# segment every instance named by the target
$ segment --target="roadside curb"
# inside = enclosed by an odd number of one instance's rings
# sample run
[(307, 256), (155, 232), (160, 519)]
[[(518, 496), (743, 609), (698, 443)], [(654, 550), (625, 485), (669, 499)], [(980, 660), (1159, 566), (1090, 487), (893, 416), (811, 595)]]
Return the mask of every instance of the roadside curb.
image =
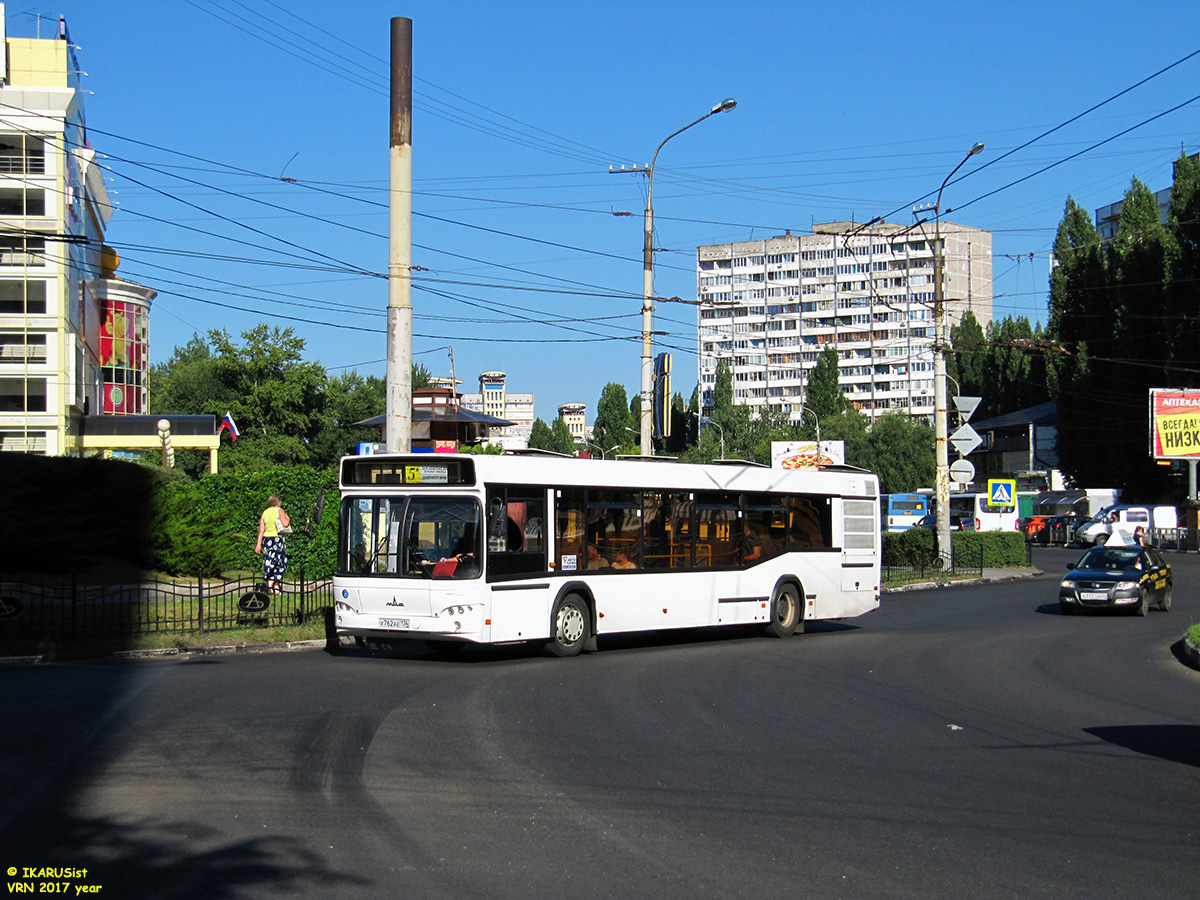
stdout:
[[(326, 642), (323, 638), (314, 640), (292, 641), (268, 644), (242, 644), (205, 647), (161, 648), (137, 650), (116, 651), (104, 656), (86, 657), (58, 660), (57, 661), (78, 661), (104, 659), (129, 660), (154, 659), (169, 657), (208, 656), (260, 653), (278, 653), (320, 649), (324, 649)], [(45, 656), (15, 656), (11, 657), (0, 657), (0, 665), (32, 665), (50, 662)]]
[(1185, 633), (1182, 642), (1182, 654), (1186, 662), (1194, 669), (1200, 670), (1200, 649), (1190, 639)]
[(1031, 568), (1008, 574), (985, 575), (979, 578), (969, 578), (950, 581), (937, 581), (919, 582), (891, 587), (883, 587), (880, 593), (889, 594), (934, 589), (966, 585), (1012, 581), (1041, 576), (1045, 574), (1043, 570)]

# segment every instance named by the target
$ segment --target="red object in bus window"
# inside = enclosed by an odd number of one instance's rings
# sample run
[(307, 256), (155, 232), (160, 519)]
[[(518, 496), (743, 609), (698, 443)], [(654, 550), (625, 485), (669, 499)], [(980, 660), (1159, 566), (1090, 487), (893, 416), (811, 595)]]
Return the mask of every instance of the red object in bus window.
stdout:
[(451, 578), (454, 574), (456, 570), (458, 562), (456, 559), (448, 559), (437, 562), (434, 566), (431, 575), (434, 578)]

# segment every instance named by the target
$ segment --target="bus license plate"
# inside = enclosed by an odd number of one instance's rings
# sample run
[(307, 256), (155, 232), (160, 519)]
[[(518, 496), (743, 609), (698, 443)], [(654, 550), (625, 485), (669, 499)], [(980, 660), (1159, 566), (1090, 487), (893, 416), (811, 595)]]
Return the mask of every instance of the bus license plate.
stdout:
[(379, 618), (379, 628), (410, 629), (410, 619)]
[(1082, 600), (1105, 600), (1109, 598), (1107, 592), (1096, 592), (1081, 592), (1080, 596)]

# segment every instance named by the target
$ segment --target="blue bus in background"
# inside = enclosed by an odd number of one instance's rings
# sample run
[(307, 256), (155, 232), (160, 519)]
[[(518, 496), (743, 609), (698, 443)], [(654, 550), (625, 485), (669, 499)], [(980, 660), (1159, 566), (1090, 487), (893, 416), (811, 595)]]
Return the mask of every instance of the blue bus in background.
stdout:
[(891, 532), (903, 531), (917, 524), (931, 509), (930, 496), (925, 494), (887, 494), (882, 497), (882, 508), (881, 520), (884, 530)]

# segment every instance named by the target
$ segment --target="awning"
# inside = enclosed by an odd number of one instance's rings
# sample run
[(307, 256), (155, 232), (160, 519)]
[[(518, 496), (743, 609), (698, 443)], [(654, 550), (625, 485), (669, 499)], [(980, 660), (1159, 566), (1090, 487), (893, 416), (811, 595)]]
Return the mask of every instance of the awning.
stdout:
[[(506, 427), (515, 424), (510, 421), (501, 419), (482, 413), (460, 407), (435, 406), (435, 407), (414, 408), (412, 412), (412, 422), (430, 422), (453, 423), (480, 424), (495, 427)], [(386, 422), (386, 413), (354, 423), (357, 426), (373, 426), (382, 428)]]

